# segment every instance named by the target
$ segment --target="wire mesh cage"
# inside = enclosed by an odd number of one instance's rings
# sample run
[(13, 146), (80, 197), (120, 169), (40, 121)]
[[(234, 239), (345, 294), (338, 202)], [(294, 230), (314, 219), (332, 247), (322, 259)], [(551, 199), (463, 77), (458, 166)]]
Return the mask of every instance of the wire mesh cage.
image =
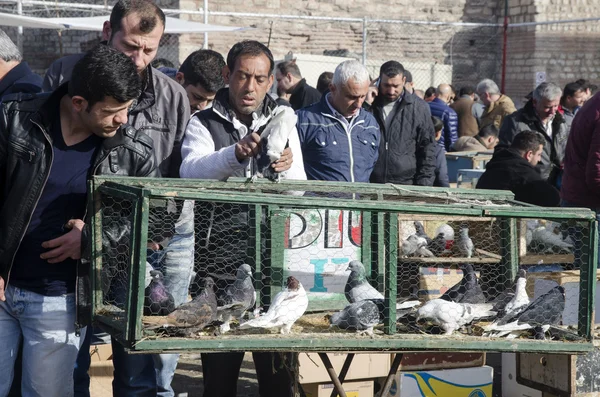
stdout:
[(90, 200), (93, 304), (93, 319), (128, 347), (135, 350), (170, 351), (193, 349), (204, 351), (261, 350), (306, 351), (345, 350), (421, 350), (577, 352), (591, 350), (597, 245), (596, 214), (581, 208), (546, 209), (515, 202), (510, 192), (317, 182), (210, 181), (96, 178)]

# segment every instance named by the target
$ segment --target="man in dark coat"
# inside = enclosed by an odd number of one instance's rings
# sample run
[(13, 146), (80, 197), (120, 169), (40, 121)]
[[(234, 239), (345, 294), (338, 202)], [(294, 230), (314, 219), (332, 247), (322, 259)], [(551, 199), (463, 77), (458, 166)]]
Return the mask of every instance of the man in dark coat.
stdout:
[(382, 183), (394, 183), (408, 185), (432, 186), (435, 178), (435, 135), (429, 105), (415, 95), (407, 94), (404, 89), (405, 82), (403, 66), (398, 62), (389, 60), (380, 67), (380, 76), (379, 93), (373, 103), (372, 110), (381, 130), (381, 141), (379, 147), (379, 157), (371, 176), (371, 182)]
[(514, 194), (516, 200), (532, 204), (544, 206), (559, 206), (560, 198), (558, 190), (545, 181), (535, 167), (541, 158), (545, 142), (545, 138), (539, 133), (534, 131), (523, 131), (515, 136), (510, 148), (496, 151), (486, 166), (486, 170), (477, 183), (477, 189), (511, 190)]
[(13, 93), (37, 93), (41, 91), (42, 82), (42, 78), (36, 74), (31, 70), (26, 62), (22, 61), (22, 55), (16, 46), (6, 34), (3, 30), (0, 29), (0, 48), (2, 48), (0, 55), (0, 98)]
[(289, 102), (294, 110), (297, 110), (317, 102), (321, 99), (321, 93), (316, 89), (308, 85), (306, 81), (302, 76), (295, 60), (290, 61), (285, 61), (277, 64), (275, 78), (276, 78), (278, 90), (280, 89), (284, 92), (290, 94)]

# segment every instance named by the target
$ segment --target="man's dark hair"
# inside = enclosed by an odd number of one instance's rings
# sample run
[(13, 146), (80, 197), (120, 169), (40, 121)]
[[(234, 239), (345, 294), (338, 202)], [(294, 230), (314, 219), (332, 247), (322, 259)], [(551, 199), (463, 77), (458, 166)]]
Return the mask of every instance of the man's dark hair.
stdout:
[(469, 96), (474, 94), (475, 90), (473, 86), (464, 86), (460, 89), (459, 93), (459, 97), (460, 97), (464, 95), (469, 95)]
[(166, 68), (175, 68), (175, 64), (169, 60), (165, 58), (156, 58), (151, 62), (151, 66), (157, 69), (165, 67)]
[(329, 84), (332, 82), (333, 78), (333, 73), (331, 72), (324, 72), (319, 76), (317, 84), (316, 89), (322, 94), (328, 90), (329, 88)]
[(478, 133), (479, 138), (487, 138), (491, 136), (498, 137), (499, 133), (498, 129), (494, 124), (490, 124), (481, 128)]
[(587, 90), (589, 88), (590, 82), (587, 80), (583, 79), (579, 79), (574, 82), (578, 84), (582, 87), (583, 90)]
[(277, 69), (281, 74), (285, 76), (289, 73), (293, 76), (300, 79), (302, 78), (299, 67), (297, 66), (295, 58), (294, 60), (281, 62), (276, 65)]
[(398, 75), (405, 75), (405, 70), (403, 66), (403, 65), (396, 61), (389, 61), (380, 66), (380, 76), (394, 77)]
[(152, 0), (118, 0), (112, 9), (110, 17), (111, 35), (113, 35), (122, 29), (122, 20), (130, 14), (137, 14), (140, 18), (138, 26), (141, 33), (146, 34), (152, 32), (160, 21), (164, 30), (166, 18), (164, 13)]
[(434, 129), (434, 130), (436, 133), (442, 130), (443, 128), (443, 123), (441, 119), (437, 117), (433, 116), (431, 118), (433, 123)]
[(580, 84), (576, 82), (566, 84), (563, 91), (563, 95), (561, 99), (561, 103), (568, 97), (572, 97), (579, 91), (585, 91), (585, 88)]
[(436, 88), (434, 87), (430, 87), (425, 91), (424, 98), (428, 98), (434, 96), (436, 92)]
[(540, 145), (544, 146), (545, 142), (545, 138), (539, 133), (534, 131), (522, 131), (515, 136), (511, 145), (511, 148), (523, 153), (530, 151), (535, 152), (538, 150)]
[(225, 86), (222, 74), (225, 63), (224, 59), (221, 54), (213, 50), (203, 49), (191, 53), (185, 60), (178, 71), (184, 74), (184, 85), (190, 84), (194, 86), (199, 85), (205, 90), (209, 92), (216, 92)]
[(120, 103), (124, 103), (139, 97), (141, 93), (141, 81), (135, 65), (129, 57), (117, 50), (101, 43), (85, 54), (74, 66), (71, 79), (68, 84), (68, 96), (80, 96), (88, 101), (88, 112), (94, 104), (103, 100), (107, 97), (111, 97)]
[(274, 65), (273, 55), (267, 46), (257, 41), (251, 40), (246, 40), (237, 43), (231, 48), (227, 56), (227, 65), (232, 73), (236, 66), (237, 59), (243, 56), (249, 56), (256, 57), (262, 55), (266, 55), (270, 62), (269, 74), (273, 73)]
[(413, 81), (413, 77), (410, 71), (409, 71), (405, 69), (404, 71), (404, 75), (406, 78), (406, 83), (412, 83)]

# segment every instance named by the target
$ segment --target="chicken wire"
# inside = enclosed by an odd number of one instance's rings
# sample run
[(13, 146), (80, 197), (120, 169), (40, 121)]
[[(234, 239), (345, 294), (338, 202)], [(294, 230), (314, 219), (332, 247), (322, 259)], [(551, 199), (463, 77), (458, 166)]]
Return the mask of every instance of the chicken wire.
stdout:
[[(589, 349), (592, 335), (591, 310), (594, 286), (589, 277), (596, 256), (595, 219), (590, 211), (575, 209), (560, 212), (527, 206), (511, 201), (508, 193), (498, 192), (493, 195), (471, 190), (448, 190), (378, 185), (315, 183), (267, 183), (180, 181), (153, 182), (122, 180), (118, 183), (95, 181), (101, 209), (92, 222), (103, 232), (94, 249), (102, 249), (101, 262), (95, 264), (96, 293), (100, 295), (93, 310), (96, 321), (133, 349), (145, 350), (351, 350), (413, 349), (574, 352)], [(113, 196), (125, 192), (139, 197), (134, 207)]]

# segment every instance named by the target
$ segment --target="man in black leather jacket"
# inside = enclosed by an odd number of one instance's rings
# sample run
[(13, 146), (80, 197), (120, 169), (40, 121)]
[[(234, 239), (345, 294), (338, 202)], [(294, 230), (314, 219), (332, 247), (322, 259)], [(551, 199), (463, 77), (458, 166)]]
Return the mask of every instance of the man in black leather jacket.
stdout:
[(73, 393), (73, 367), (79, 346), (79, 339), (75, 327), (75, 286), (77, 264), (81, 255), (81, 233), (84, 226), (87, 182), (88, 177), (99, 174), (141, 176), (159, 176), (150, 138), (127, 125), (127, 110), (141, 92), (141, 83), (134, 64), (127, 56), (107, 46), (97, 46), (76, 64), (71, 82), (60, 87), (51, 95), (17, 95), (5, 97), (0, 109), (0, 335), (4, 359), (0, 361), (0, 395), (6, 395), (13, 376), (14, 354), (22, 337), (24, 345), (22, 395), (67, 396)]

